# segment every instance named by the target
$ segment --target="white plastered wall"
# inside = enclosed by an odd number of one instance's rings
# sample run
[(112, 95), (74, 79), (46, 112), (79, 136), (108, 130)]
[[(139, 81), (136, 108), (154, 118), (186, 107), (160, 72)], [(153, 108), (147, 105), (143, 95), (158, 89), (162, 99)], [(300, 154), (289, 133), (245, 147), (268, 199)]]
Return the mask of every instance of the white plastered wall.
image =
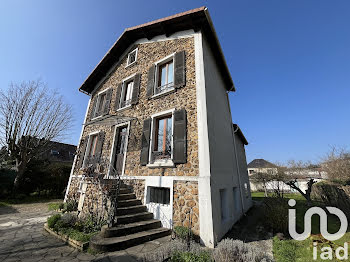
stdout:
[[(238, 173), (240, 164), (239, 155), (245, 153), (240, 150), (237, 151), (238, 160), (236, 156), (233, 134), (232, 119), (226, 90), (231, 87), (226, 87), (218, 68), (213, 55), (205, 38), (201, 36), (202, 47), (201, 49), (203, 61), (199, 61), (200, 73), (204, 75), (202, 79), (197, 79), (200, 75), (196, 77), (199, 96), (197, 99), (198, 107), (198, 123), (199, 141), (199, 156), (200, 172), (199, 186), (200, 218), (201, 228), (201, 239), (202, 237), (202, 228), (208, 232), (203, 232), (205, 237), (210, 231), (211, 237), (209, 246), (215, 245), (232, 227), (240, 218), (249, 207), (249, 203), (244, 199), (242, 190), (245, 179), (240, 178)], [(226, 205), (224, 212), (226, 215), (222, 220), (220, 190), (226, 190), (224, 202)], [(203, 182), (201, 188), (201, 178)]]

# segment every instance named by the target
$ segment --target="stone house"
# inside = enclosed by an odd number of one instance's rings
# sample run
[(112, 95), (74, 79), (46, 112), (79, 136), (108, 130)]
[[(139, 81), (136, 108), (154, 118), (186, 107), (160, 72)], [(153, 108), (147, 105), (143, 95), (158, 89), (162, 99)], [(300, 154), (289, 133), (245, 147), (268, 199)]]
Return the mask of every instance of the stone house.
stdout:
[[(80, 208), (83, 209), (94, 193), (93, 186), (82, 183), (85, 179), (78, 171), (89, 163), (89, 157), (108, 159), (110, 164), (120, 176), (124, 184), (131, 186), (132, 192), (123, 191), (123, 202), (129, 198), (125, 193), (132, 193), (144, 211), (152, 214), (152, 218), (160, 221), (163, 228), (171, 228), (178, 225), (191, 227), (194, 233), (200, 236), (201, 242), (212, 248), (252, 205), (244, 146), (248, 144), (240, 128), (232, 122), (228, 93), (235, 91), (234, 85), (210, 17), (207, 8), (203, 7), (126, 29), (123, 33), (80, 87), (80, 91), (90, 96), (76, 158), (74, 162), (68, 185), (65, 199), (74, 194), (80, 194)], [(136, 214), (125, 223), (137, 221)], [(113, 179), (106, 171), (105, 178)]]

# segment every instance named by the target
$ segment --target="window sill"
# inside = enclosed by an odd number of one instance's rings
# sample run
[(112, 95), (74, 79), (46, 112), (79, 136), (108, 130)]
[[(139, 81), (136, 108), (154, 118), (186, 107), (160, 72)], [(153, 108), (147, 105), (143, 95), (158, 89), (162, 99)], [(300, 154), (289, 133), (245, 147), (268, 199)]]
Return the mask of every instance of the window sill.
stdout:
[(159, 160), (152, 163), (145, 165), (150, 168), (168, 167), (175, 167), (175, 165), (173, 161), (171, 160), (165, 160), (167, 161), (161, 160), (163, 161)]
[(174, 92), (175, 90), (174, 86), (173, 88), (167, 91), (156, 94), (151, 97), (152, 99), (164, 96)]
[(136, 61), (132, 62), (132, 63), (125, 66), (125, 69), (129, 68), (137, 64), (137, 61)]
[(117, 109), (116, 112), (122, 111), (127, 109), (131, 108), (132, 105), (130, 105), (132, 104), (128, 105), (124, 107)]

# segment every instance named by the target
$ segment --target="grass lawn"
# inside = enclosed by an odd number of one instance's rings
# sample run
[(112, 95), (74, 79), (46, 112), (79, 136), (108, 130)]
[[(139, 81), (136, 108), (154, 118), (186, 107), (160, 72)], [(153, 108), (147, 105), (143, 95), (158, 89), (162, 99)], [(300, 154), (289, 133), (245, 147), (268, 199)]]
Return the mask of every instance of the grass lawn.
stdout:
[(26, 196), (22, 198), (12, 198), (0, 199), (0, 207), (3, 206), (9, 206), (13, 204), (22, 204), (39, 203), (43, 203), (50, 202), (54, 200), (57, 200), (57, 196), (56, 198), (50, 198), (46, 196)]
[[(325, 261), (320, 259), (321, 248), (333, 246), (333, 250), (339, 246), (344, 246), (344, 242), (350, 242), (350, 232), (348, 232), (340, 239), (336, 241), (330, 242), (322, 238), (320, 234), (319, 225), (320, 221), (318, 216), (312, 216), (312, 235), (307, 239), (303, 241), (297, 241), (292, 239), (286, 240), (279, 240), (276, 236), (273, 240), (273, 250), (276, 262), (292, 262), (297, 261), (301, 262), (318, 261)], [(304, 229), (304, 215), (308, 208), (306, 204), (306, 200), (299, 194), (285, 194), (284, 198), (294, 198), (297, 202), (296, 208), (297, 222), (297, 231), (301, 233)], [(328, 231), (331, 233), (337, 232), (340, 226), (340, 222), (337, 217), (328, 215)], [(252, 192), (252, 198), (257, 201), (264, 201), (264, 192)], [(318, 241), (318, 260), (313, 260), (313, 242)], [(319, 205), (321, 203), (313, 202), (315, 206)], [(339, 261), (334, 258), (328, 261)]]

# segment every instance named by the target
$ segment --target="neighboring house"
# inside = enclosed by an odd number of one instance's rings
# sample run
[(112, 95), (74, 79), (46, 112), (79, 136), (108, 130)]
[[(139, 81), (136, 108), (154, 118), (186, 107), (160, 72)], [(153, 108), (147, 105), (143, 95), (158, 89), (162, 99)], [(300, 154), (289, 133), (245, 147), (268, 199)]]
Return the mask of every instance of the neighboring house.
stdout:
[(277, 174), (277, 166), (266, 160), (262, 159), (255, 159), (249, 163), (248, 166), (248, 172), (249, 176), (250, 176), (256, 173), (265, 173), (273, 175), (273, 174)]
[(50, 148), (42, 154), (41, 157), (43, 159), (47, 159), (54, 162), (73, 162), (77, 147), (74, 145), (51, 141), (48, 146)]
[[(192, 221), (192, 230), (199, 235), (205, 245), (212, 247), (221, 239), (252, 205), (246, 159), (244, 146), (248, 144), (241, 130), (232, 121), (228, 93), (235, 90), (224, 56), (207, 9), (203, 7), (127, 29), (123, 33), (81, 86), (80, 91), (90, 96), (77, 154), (72, 170), (65, 199), (74, 194), (81, 194), (79, 206), (84, 209), (89, 196), (98, 190), (91, 184), (82, 184), (83, 178), (78, 171), (89, 165), (89, 158), (107, 159), (120, 175), (124, 184), (131, 185), (136, 196), (153, 216), (161, 221), (163, 227), (170, 228), (179, 225), (188, 226)], [(112, 179), (107, 172), (104, 177)]]

